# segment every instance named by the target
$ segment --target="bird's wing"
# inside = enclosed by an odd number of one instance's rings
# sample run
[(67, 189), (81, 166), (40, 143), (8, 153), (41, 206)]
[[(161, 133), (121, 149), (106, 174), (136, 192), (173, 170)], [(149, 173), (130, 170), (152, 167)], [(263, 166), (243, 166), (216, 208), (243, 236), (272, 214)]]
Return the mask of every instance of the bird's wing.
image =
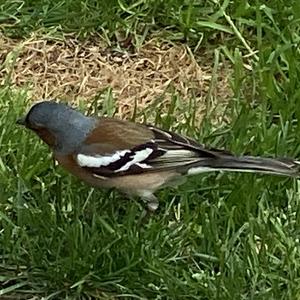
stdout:
[(75, 155), (75, 159), (80, 166), (90, 171), (96, 175), (109, 177), (142, 173), (147, 172), (170, 170), (180, 170), (181, 167), (189, 165), (204, 159), (213, 158), (218, 156), (218, 150), (205, 149), (204, 147), (193, 140), (174, 133), (162, 130), (152, 126), (147, 126), (119, 120), (106, 118), (108, 119), (101, 119), (99, 125), (89, 135), (84, 146), (79, 149)]

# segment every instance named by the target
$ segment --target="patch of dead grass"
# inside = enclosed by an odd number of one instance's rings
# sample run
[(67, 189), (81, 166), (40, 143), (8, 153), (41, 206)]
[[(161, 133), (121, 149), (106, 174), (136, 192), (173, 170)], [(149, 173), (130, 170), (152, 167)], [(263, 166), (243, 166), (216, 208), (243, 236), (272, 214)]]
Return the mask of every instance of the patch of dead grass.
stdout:
[[(0, 41), (0, 62), (3, 67), (0, 72), (3, 81), (10, 74), (12, 83), (19, 87), (26, 85), (32, 90), (33, 100), (44, 98), (59, 98), (74, 101), (81, 99), (91, 100), (104, 89), (110, 87), (117, 102), (117, 116), (126, 117), (132, 113), (135, 102), (140, 111), (162, 96), (166, 108), (171, 98), (172, 92), (171, 86), (181, 98), (186, 100), (194, 98), (197, 106), (197, 114), (199, 119), (205, 109), (204, 100), (208, 92), (212, 74), (212, 64), (209, 60), (202, 63), (196, 61), (188, 52), (186, 46), (157, 40), (147, 41), (136, 53), (120, 52), (109, 49), (99, 40), (89, 40), (80, 42), (74, 38), (68, 38), (63, 41), (44, 39), (12, 40), (1, 36)], [(215, 88), (213, 94), (217, 100), (216, 105), (224, 106), (232, 95), (229, 87), (228, 80), (230, 73), (226, 67), (220, 67)]]

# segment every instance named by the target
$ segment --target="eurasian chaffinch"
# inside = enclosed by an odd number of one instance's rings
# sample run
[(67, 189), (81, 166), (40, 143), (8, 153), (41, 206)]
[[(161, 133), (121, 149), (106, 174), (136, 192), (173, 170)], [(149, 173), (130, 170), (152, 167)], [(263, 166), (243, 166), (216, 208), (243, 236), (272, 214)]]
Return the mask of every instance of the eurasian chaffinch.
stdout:
[(54, 157), (62, 167), (81, 179), (95, 187), (114, 187), (130, 195), (140, 196), (146, 202), (150, 210), (156, 210), (158, 206), (158, 201), (154, 194), (156, 190), (166, 186), (181, 183), (184, 176), (219, 170), (223, 170), (277, 174), (288, 176), (299, 176), (300, 162), (290, 159), (276, 159), (247, 156), (238, 157), (228, 152), (216, 149), (208, 148), (187, 137), (149, 125), (139, 124), (113, 118), (103, 117), (99, 118), (86, 116), (64, 104), (51, 101), (43, 101), (32, 106), (26, 116), (16, 122), (32, 130), (53, 150)]

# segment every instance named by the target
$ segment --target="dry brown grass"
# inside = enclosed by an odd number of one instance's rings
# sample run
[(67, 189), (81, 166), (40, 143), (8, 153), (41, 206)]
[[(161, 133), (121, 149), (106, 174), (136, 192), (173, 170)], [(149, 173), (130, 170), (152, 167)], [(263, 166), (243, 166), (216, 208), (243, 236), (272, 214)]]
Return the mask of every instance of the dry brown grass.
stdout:
[[(59, 98), (74, 101), (81, 99), (91, 100), (105, 88), (111, 87), (117, 103), (117, 116), (126, 117), (132, 112), (135, 101), (141, 110), (161, 96), (167, 107), (172, 93), (170, 86), (179, 94), (181, 98), (187, 100), (194, 97), (197, 104), (197, 114), (199, 118), (205, 109), (204, 100), (210, 85), (212, 73), (212, 63), (206, 60), (202, 63), (198, 62), (189, 53), (186, 46), (173, 44), (164, 41), (152, 40), (143, 45), (136, 53), (120, 52), (107, 48), (101, 40), (96, 39), (80, 42), (74, 38), (67, 38), (63, 41), (33, 38), (26, 40), (12, 40), (1, 36), (0, 41), (0, 63), (4, 66), (0, 73), (2, 81), (10, 74), (12, 83), (17, 86), (29, 85), (33, 100), (44, 98)], [(221, 67), (218, 73), (216, 87), (213, 94), (222, 107), (232, 95), (228, 85), (228, 78), (230, 74), (227, 68)]]

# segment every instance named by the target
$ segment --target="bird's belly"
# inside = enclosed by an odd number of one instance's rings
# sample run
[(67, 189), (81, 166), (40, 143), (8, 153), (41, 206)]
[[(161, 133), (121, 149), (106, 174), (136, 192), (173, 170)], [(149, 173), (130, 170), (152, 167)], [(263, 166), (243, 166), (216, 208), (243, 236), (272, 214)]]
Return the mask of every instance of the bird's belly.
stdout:
[(113, 186), (124, 191), (132, 193), (136, 190), (144, 190), (155, 191), (166, 185), (170, 181), (175, 177), (179, 175), (175, 172), (161, 172), (153, 173), (149, 172), (147, 173), (132, 175), (128, 175), (116, 177), (111, 178), (110, 180)]

